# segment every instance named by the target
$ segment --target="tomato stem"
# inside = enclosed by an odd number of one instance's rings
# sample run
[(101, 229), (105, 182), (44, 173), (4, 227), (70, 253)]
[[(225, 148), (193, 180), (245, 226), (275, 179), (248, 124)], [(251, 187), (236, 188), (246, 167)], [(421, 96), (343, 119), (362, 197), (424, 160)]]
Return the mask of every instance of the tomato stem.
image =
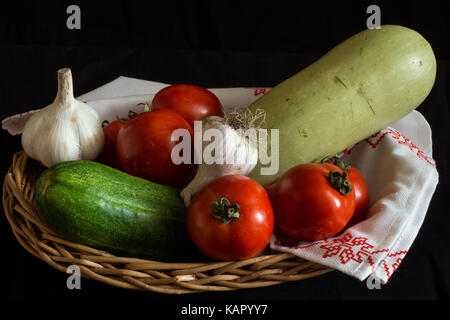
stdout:
[(332, 163), (339, 168), (344, 171), (349, 169), (352, 167), (349, 165), (345, 165), (345, 163), (340, 159), (338, 155), (331, 157), (327, 156), (320, 161), (321, 164), (329, 162), (329, 163), (333, 162)]
[(216, 218), (222, 221), (222, 223), (227, 224), (232, 221), (240, 218), (239, 210), (240, 208), (239, 204), (231, 204), (231, 202), (226, 198), (222, 198), (213, 203), (212, 208), (212, 215)]
[(138, 115), (139, 114), (131, 110), (129, 110), (128, 114), (128, 118), (131, 119)]
[(125, 121), (120, 118), (118, 117), (120, 116), (116, 116), (117, 122), (118, 120), (120, 124), (124, 125), (127, 123)]
[(342, 174), (336, 170), (333, 170), (329, 172), (329, 180), (333, 187), (337, 190), (342, 194), (344, 195), (348, 195), (352, 190), (352, 185), (348, 179), (347, 180), (348, 173), (344, 170)]
[(345, 171), (351, 168), (351, 166), (349, 165), (345, 165), (343, 161), (338, 157), (336, 156), (334, 161), (334, 165), (335, 165), (341, 169), (341, 170)]

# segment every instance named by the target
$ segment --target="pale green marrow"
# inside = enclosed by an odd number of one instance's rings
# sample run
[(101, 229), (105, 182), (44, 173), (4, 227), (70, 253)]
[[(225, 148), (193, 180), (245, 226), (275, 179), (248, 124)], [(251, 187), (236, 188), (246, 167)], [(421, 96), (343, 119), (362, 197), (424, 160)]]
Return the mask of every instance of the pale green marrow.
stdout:
[[(265, 129), (279, 129), (279, 172), (274, 175), (261, 175), (261, 163), (257, 165), (249, 176), (264, 184), (272, 183), (290, 168), (298, 164), (314, 162), (336, 154), (397, 121), (419, 106), (425, 99), (433, 87), (436, 75), (436, 60), (430, 44), (417, 32), (402, 26), (387, 25), (377, 29), (362, 31), (336, 46), (319, 60), (278, 85), (250, 106), (250, 110), (262, 109), (266, 111)], [(269, 146), (269, 151), (276, 146)]]

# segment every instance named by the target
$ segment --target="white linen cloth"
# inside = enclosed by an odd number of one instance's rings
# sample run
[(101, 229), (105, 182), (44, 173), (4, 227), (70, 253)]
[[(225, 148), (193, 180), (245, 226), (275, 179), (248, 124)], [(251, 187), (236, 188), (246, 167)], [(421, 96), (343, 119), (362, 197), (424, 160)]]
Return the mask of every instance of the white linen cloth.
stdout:
[[(345, 151), (342, 160), (346, 163), (356, 167), (363, 175), (369, 188), (371, 203), (367, 219), (344, 231), (338, 236), (321, 241), (309, 243), (285, 244), (274, 234), (269, 244), (272, 250), (291, 253), (308, 260), (322, 264), (341, 271), (360, 280), (372, 276), (382, 283), (386, 283), (404, 258), (419, 231), (438, 182), (438, 173), (432, 155), (432, 142), (431, 129), (424, 117), (418, 111), (413, 111), (395, 124), (360, 142), (351, 149)], [(97, 89), (78, 97), (78, 99), (86, 102), (96, 110), (102, 120), (112, 121), (119, 117), (127, 117), (129, 109), (141, 113), (144, 107), (137, 104), (144, 103), (151, 104), (154, 95), (168, 84), (124, 77), (119, 78)], [(224, 88), (222, 89), (210, 89), (221, 101), (225, 109), (245, 107), (270, 90), (270, 88)], [(33, 111), (13, 116), (2, 121), (2, 128), (14, 135), (20, 134), (26, 121)]]
[[(367, 219), (345, 230), (338, 236), (321, 241), (283, 245), (283, 240), (273, 235), (270, 244), (273, 250), (292, 253), (305, 259), (319, 263), (341, 271), (362, 281), (371, 276), (385, 285), (405, 256), (417, 235), (425, 217), (430, 202), (438, 182), (438, 174), (435, 163), (431, 156), (431, 131), (425, 120), (418, 112), (414, 111), (392, 127), (387, 128), (357, 144), (342, 156), (344, 163), (354, 166), (361, 172), (368, 186), (371, 202)], [(401, 128), (413, 138), (409, 139), (394, 127)], [(429, 143), (420, 145), (412, 142), (415, 138), (420, 143)]]

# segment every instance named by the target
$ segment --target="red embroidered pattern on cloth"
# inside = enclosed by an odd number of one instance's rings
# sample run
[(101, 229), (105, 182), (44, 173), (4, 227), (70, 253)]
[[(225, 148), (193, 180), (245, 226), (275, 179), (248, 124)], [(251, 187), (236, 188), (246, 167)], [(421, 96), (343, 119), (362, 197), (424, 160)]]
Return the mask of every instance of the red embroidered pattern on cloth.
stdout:
[[(386, 274), (387, 279), (389, 279), (394, 271), (397, 269), (407, 252), (408, 251), (397, 251), (399, 252), (392, 253), (388, 253), (384, 259), (380, 262), (380, 264), (383, 268)], [(376, 269), (375, 268), (375, 264), (372, 257), (378, 253), (386, 252), (390, 252), (389, 251), (388, 249), (382, 249), (384, 250), (380, 250), (372, 252), (371, 256), (368, 257), (368, 261), (372, 267), (372, 270)]]
[(383, 139), (388, 134), (400, 144), (406, 146), (418, 156), (421, 159), (433, 166), (436, 167), (435, 160), (428, 156), (418, 147), (409, 139), (402, 134), (398, 131), (392, 128), (386, 128), (379, 132), (364, 140), (366, 142), (373, 148), (376, 148)]
[(362, 263), (368, 263), (372, 268), (372, 272), (375, 268), (378, 260), (376, 255), (385, 255), (384, 259), (378, 263), (383, 267), (388, 280), (392, 274), (398, 267), (407, 251), (400, 251), (393, 253), (389, 253), (389, 249), (372, 250), (375, 249), (367, 237), (355, 237), (348, 231), (338, 237), (330, 240), (317, 241), (312, 243), (301, 245), (292, 246), (292, 243), (287, 242), (281, 237), (277, 236), (275, 240), (275, 245), (280, 246), (287, 245), (296, 250), (302, 250), (315, 247), (325, 250), (322, 256), (323, 259), (331, 258), (339, 260), (339, 263), (344, 265), (350, 262), (361, 264)]
[(334, 239), (332, 241), (327, 243), (320, 246), (321, 249), (325, 249), (326, 251), (322, 257), (325, 258), (333, 256), (338, 255), (341, 264), (345, 264), (351, 260), (359, 263), (363, 263), (363, 258), (370, 255), (370, 249), (373, 249), (373, 246), (367, 243), (368, 238), (362, 237), (352, 237), (351, 233), (346, 233), (342, 238)]
[(254, 96), (264, 95), (265, 94), (272, 89), (270, 88), (245, 88), (247, 89), (255, 91), (253, 92)]

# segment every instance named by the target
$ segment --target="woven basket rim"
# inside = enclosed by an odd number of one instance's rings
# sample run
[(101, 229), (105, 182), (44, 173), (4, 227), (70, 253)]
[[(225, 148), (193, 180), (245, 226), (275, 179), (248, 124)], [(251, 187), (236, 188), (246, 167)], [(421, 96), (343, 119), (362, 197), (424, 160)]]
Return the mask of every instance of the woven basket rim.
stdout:
[(265, 254), (249, 259), (237, 261), (215, 262), (167, 262), (138, 258), (116, 256), (107, 252), (63, 239), (45, 225), (34, 198), (34, 185), (43, 167), (37, 162), (26, 155), (22, 150), (13, 155), (12, 164), (4, 178), (3, 189), (3, 206), (6, 217), (16, 239), (26, 251), (59, 271), (66, 273), (69, 266), (76, 265), (80, 268), (81, 276), (113, 286), (126, 289), (150, 291), (167, 294), (180, 294), (217, 291), (225, 291), (270, 286), (291, 281), (297, 281), (319, 276), (334, 270), (319, 264), (305, 260), (288, 253)]

